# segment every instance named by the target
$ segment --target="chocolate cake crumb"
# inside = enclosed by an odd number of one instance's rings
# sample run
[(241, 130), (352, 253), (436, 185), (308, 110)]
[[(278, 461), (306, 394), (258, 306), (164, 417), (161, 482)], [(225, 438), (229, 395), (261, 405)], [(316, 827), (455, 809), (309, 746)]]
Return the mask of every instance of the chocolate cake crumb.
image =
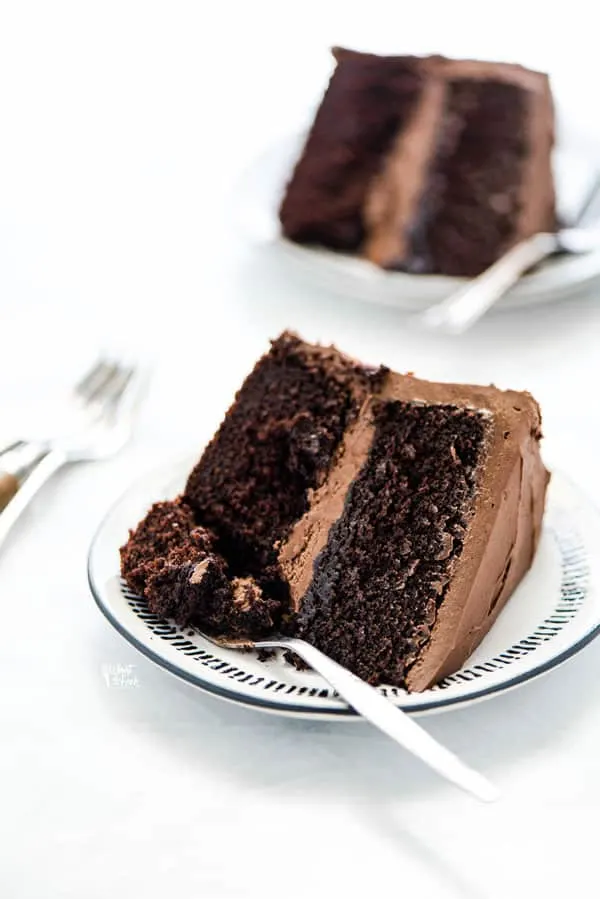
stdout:
[(250, 579), (230, 579), (227, 565), (223, 557), (214, 552), (215, 537), (211, 532), (195, 523), (191, 509), (179, 498), (174, 501), (161, 502), (152, 506), (148, 514), (130, 534), (129, 541), (121, 548), (122, 574), (132, 589), (147, 598), (149, 610), (162, 617), (174, 619), (180, 626), (195, 625), (213, 634), (237, 634), (255, 638), (272, 629), (279, 610), (279, 602), (263, 595), (260, 586)]
[(149, 565), (151, 570), (155, 562), (167, 556), (171, 549), (182, 547), (189, 541), (191, 531), (196, 529), (192, 539), (197, 548), (207, 552), (211, 549), (214, 539), (211, 533), (203, 528), (196, 528), (193, 511), (180, 497), (176, 499), (155, 503), (140, 523), (129, 532), (129, 539), (120, 550), (122, 575), (132, 590), (141, 595), (144, 593)]

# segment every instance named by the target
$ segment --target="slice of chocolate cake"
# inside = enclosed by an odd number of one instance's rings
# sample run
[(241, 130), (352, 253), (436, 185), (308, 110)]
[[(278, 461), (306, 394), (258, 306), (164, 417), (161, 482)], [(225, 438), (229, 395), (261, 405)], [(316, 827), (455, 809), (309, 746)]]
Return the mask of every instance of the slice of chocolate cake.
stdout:
[(556, 227), (554, 186), (551, 159), (554, 136), (554, 111), (548, 76), (517, 65), (430, 57), (383, 57), (336, 49), (336, 67), (280, 207), (283, 234), (294, 241), (359, 252), (378, 265), (415, 272), (473, 276), (481, 272), (518, 240)]
[[(360, 365), (332, 348), (313, 346), (285, 333), (259, 362), (244, 383), (218, 431), (188, 479), (183, 500), (157, 507), (131, 536), (122, 552), (124, 577), (138, 590), (141, 585), (154, 611), (222, 633), (257, 637), (276, 629), (302, 636), (368, 681), (393, 683), (418, 691), (460, 667), (487, 631), (531, 564), (539, 537), (548, 475), (539, 456), (540, 415), (531, 395), (485, 387), (436, 384)], [(182, 536), (174, 539), (174, 519)]]

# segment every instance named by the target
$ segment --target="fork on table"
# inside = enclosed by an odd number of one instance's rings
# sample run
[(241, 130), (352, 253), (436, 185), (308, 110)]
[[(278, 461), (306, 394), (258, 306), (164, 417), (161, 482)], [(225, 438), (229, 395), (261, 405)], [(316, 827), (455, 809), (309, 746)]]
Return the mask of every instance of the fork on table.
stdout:
[(137, 369), (112, 360), (100, 358), (74, 387), (52, 437), (44, 440), (18, 440), (0, 449), (0, 547), (13, 526), (34, 497), (51, 476), (66, 464), (82, 461), (91, 461), (106, 458), (114, 454), (124, 446), (131, 436), (136, 410), (142, 391), (144, 380)]

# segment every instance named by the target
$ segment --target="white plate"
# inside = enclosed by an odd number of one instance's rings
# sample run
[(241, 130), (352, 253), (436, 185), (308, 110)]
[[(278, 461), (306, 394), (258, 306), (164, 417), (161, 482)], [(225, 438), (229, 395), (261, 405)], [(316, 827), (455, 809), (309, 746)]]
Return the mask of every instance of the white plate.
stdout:
[[(232, 194), (232, 217), (234, 226), (246, 244), (269, 251), (273, 262), (283, 265), (294, 275), (318, 289), (325, 289), (351, 298), (389, 305), (407, 311), (419, 311), (449, 295), (464, 283), (465, 279), (434, 275), (418, 275), (386, 271), (357, 256), (296, 244), (281, 236), (278, 209), (285, 187), (305, 140), (303, 133), (282, 139), (257, 158), (244, 173)], [(600, 250), (581, 255), (557, 257), (545, 263), (534, 273), (523, 278), (494, 309), (500, 311), (563, 298), (586, 287), (600, 276)], [(567, 221), (576, 210), (598, 170), (591, 144), (583, 144), (573, 138), (568, 141), (569, 129), (564, 127), (565, 136), (554, 152), (554, 166), (561, 213)]]
[[(395, 687), (379, 688), (397, 704), (411, 713), (428, 713), (481, 700), (517, 686), (548, 671), (576, 653), (600, 632), (600, 514), (565, 477), (554, 473), (549, 490), (547, 511), (539, 550), (533, 567), (509, 602), (490, 632), (462, 670), (427, 691), (413, 695)], [(358, 717), (316, 673), (297, 670), (280, 656), (262, 663), (255, 654), (221, 649), (203, 639), (192, 627), (183, 629), (148, 612), (146, 602), (127, 590), (119, 576), (119, 548), (127, 538), (128, 528), (136, 524), (154, 501), (171, 497), (180, 491), (191, 465), (188, 461), (176, 468), (152, 474), (129, 490), (110, 511), (94, 537), (89, 556), (89, 582), (98, 606), (115, 628), (143, 654), (176, 676), (219, 697), (261, 710), (309, 718), (351, 719)]]

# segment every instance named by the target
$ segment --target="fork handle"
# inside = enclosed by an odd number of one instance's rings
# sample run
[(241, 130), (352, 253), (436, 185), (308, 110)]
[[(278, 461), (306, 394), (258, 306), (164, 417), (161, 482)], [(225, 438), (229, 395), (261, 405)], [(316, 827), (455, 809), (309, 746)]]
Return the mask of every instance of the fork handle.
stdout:
[[(294, 651), (317, 672), (361, 715), (444, 777), (483, 801), (493, 801), (498, 795), (496, 788), (481, 775), (466, 765), (455, 755), (439, 743), (401, 709), (394, 705), (376, 689), (350, 672), (312, 645), (296, 638), (284, 638), (273, 642), (271, 647), (280, 646)], [(270, 641), (261, 641), (257, 645), (267, 647)]]
[(9, 533), (29, 504), (50, 477), (66, 463), (67, 459), (63, 453), (53, 449), (44, 456), (14, 495), (0, 514), (0, 549)]
[(21, 485), (34, 470), (39, 463), (48, 453), (48, 447), (36, 442), (18, 441), (3, 450), (0, 454), (0, 513), (15, 495)]
[(0, 471), (0, 512), (5, 508), (8, 503), (15, 495), (19, 488), (19, 480), (15, 475), (9, 472)]

